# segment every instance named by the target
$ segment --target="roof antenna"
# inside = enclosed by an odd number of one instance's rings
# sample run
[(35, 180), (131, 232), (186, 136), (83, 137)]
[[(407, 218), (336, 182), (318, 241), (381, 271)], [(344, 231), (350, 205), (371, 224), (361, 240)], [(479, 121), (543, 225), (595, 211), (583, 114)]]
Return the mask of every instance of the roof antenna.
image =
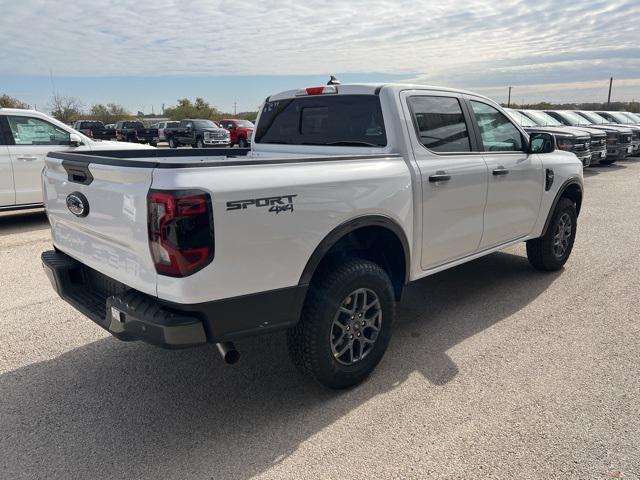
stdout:
[(333, 75), (331, 75), (330, 78), (329, 83), (328, 81), (327, 85), (339, 85), (342, 83)]

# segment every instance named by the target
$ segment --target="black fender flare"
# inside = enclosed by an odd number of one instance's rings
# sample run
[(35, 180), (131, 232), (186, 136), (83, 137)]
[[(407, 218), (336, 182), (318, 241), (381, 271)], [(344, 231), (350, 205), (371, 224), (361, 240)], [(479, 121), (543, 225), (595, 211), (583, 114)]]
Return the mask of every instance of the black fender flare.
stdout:
[(315, 249), (308, 261), (304, 269), (300, 278), (299, 285), (309, 285), (316, 270), (322, 260), (330, 249), (342, 238), (349, 233), (364, 227), (382, 227), (387, 229), (393, 233), (398, 238), (402, 245), (405, 262), (405, 275), (404, 284), (408, 283), (410, 271), (410, 247), (405, 233), (402, 227), (394, 220), (388, 216), (380, 215), (364, 215), (349, 220), (341, 224), (328, 233)]
[[(568, 188), (574, 185), (579, 189), (581, 197), (583, 193), (583, 187), (582, 183), (578, 181), (575, 177), (573, 177), (566, 180), (561, 186), (556, 194), (550, 209), (549, 209), (542, 233), (542, 236), (546, 234), (554, 212), (558, 203), (560, 199)], [(577, 212), (579, 214), (579, 208)]]

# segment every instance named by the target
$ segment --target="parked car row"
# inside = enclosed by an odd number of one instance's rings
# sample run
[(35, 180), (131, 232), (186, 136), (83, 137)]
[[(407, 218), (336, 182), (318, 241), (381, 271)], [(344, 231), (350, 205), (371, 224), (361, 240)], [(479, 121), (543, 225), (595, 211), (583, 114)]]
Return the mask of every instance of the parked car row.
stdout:
[(73, 123), (73, 128), (94, 140), (114, 140), (132, 143), (137, 143), (148, 144), (152, 146), (156, 146), (159, 140), (159, 134), (158, 129), (153, 127), (147, 128), (139, 121), (120, 121), (114, 124), (105, 125), (103, 122), (94, 120), (79, 120)]
[(223, 119), (218, 123), (208, 119), (184, 119), (178, 122), (173, 121), (160, 122), (154, 125), (159, 131), (159, 140), (169, 142), (170, 148), (176, 148), (183, 145), (190, 145), (195, 148), (203, 148), (215, 146), (230, 147), (237, 145), (241, 148), (246, 148), (250, 146), (251, 138), (254, 127), (253, 123), (247, 120), (237, 119)]
[(114, 124), (105, 125), (102, 121), (90, 120), (79, 120), (73, 123), (73, 128), (94, 140), (114, 140), (123, 142), (148, 144), (152, 146), (157, 146), (158, 142), (168, 142), (171, 148), (176, 148), (183, 145), (190, 145), (195, 148), (218, 147), (232, 147), (237, 144), (240, 148), (249, 148), (254, 125), (251, 121), (240, 119), (222, 119), (218, 124), (208, 119), (185, 119), (180, 121), (164, 121), (155, 123), (148, 129), (139, 121), (120, 121)]
[(640, 116), (629, 112), (620, 112), (569, 110), (524, 110), (506, 109), (507, 113), (529, 133), (544, 132), (550, 132), (556, 137), (557, 148), (574, 153), (582, 162), (585, 167), (597, 164), (610, 164), (630, 156), (640, 156)]

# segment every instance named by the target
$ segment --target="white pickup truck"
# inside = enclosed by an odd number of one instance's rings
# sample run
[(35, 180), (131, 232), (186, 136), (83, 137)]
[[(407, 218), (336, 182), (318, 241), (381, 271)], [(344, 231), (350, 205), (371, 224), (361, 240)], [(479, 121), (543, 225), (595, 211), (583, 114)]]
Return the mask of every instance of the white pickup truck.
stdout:
[(43, 174), (45, 201), (55, 249), (41, 255), (46, 272), (60, 296), (116, 337), (178, 349), (214, 342), (229, 364), (239, 359), (232, 340), (286, 329), (291, 358), (298, 368), (330, 388), (344, 388), (362, 381), (380, 361), (390, 340), (396, 305), (407, 283), (526, 240), (529, 262), (539, 270), (560, 270), (571, 254), (583, 192), (582, 164), (572, 153), (556, 150), (551, 133), (527, 134), (491, 100), (468, 92), (415, 85), (378, 85), (330, 85), (283, 92), (265, 99), (258, 119), (251, 152), (235, 158), (233, 150), (126, 151), (49, 154)]

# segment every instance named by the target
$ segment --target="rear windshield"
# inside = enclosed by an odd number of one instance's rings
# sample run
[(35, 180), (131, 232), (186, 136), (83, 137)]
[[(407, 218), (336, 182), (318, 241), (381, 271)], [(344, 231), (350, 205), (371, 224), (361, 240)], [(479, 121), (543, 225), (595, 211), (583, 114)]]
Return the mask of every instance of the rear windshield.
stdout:
[(255, 136), (256, 143), (273, 144), (384, 147), (387, 142), (379, 96), (372, 95), (321, 95), (266, 102), (262, 111)]
[(144, 125), (140, 122), (123, 122), (123, 128), (144, 128)]
[(98, 128), (103, 128), (103, 123), (101, 122), (96, 121), (94, 122), (81, 122), (81, 124), (79, 128), (87, 129)]
[(240, 128), (254, 128), (254, 126), (252, 122), (245, 120), (239, 120), (235, 122), (237, 127)]

